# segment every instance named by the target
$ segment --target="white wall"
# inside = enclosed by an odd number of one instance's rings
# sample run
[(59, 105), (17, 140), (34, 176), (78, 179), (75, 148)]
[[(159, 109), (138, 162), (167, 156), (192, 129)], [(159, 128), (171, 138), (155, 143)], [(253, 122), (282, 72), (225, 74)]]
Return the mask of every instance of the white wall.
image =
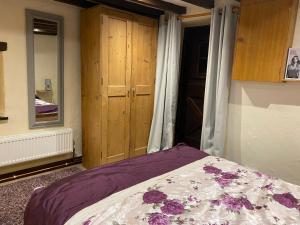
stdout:
[[(80, 70), (80, 43), (79, 39), (80, 13), (79, 8), (71, 6), (50, 0), (0, 0), (0, 37), (1, 41), (8, 42), (8, 51), (3, 53), (3, 68), (5, 83), (5, 95), (6, 113), (9, 117), (9, 121), (4, 123), (0, 123), (0, 135), (8, 135), (36, 131), (38, 130), (29, 130), (28, 116), (27, 85), (26, 39), (25, 24), (25, 8), (33, 9), (63, 16), (65, 21), (64, 24), (65, 33), (64, 44), (65, 49), (64, 54), (64, 86), (65, 94), (64, 98), (65, 102), (65, 127), (69, 127), (73, 129), (74, 133), (74, 137), (76, 144), (76, 153), (81, 155), (81, 115)], [(56, 128), (47, 128), (50, 129), (58, 129)]]
[[(270, 83), (248, 82), (232, 81), (229, 110), (226, 151), (226, 157), (231, 160), (235, 161), (247, 166), (258, 169), (267, 173), (281, 178), (287, 181), (300, 185), (300, 83), (284, 83), (276, 84)], [(300, 47), (300, 12), (298, 14), (296, 29), (294, 39), (293, 47)]]

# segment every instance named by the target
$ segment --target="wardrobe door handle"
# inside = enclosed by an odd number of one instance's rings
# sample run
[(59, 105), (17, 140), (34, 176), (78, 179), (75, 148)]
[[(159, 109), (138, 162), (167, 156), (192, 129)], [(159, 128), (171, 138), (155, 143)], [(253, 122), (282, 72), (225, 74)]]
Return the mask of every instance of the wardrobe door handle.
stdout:
[(132, 93), (135, 98), (136, 91), (135, 88), (132, 88)]
[(127, 93), (127, 97), (130, 97), (130, 90), (128, 90)]

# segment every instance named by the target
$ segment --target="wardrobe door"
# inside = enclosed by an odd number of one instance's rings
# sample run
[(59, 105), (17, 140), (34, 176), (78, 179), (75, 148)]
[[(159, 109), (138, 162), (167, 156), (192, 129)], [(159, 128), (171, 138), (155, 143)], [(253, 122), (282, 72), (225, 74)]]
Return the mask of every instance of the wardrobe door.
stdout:
[(129, 157), (129, 141), (130, 105), (130, 86), (132, 57), (131, 50), (132, 23), (130, 18), (125, 14), (116, 12), (108, 15), (102, 15), (101, 38), (101, 55), (102, 89), (102, 143), (102, 164), (113, 162), (125, 159)]
[(130, 150), (130, 156), (132, 157), (146, 154), (151, 123), (152, 121), (153, 107), (153, 103), (156, 63), (157, 39), (157, 21), (149, 18), (141, 17), (137, 17), (133, 23), (133, 53), (132, 75), (131, 84), (132, 89), (131, 108), (131, 127)]

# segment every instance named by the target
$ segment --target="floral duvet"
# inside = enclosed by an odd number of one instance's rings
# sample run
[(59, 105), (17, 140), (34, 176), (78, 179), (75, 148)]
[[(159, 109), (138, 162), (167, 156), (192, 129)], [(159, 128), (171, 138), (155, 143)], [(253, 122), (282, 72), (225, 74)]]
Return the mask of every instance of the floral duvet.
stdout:
[(117, 193), (97, 203), (82, 210), (73, 216), (66, 224), (99, 225), (211, 225), (233, 225), (237, 224), (246, 225), (293, 225), (300, 224), (300, 187), (261, 173), (257, 171), (243, 167), (235, 163), (219, 158), (210, 156), (158, 177), (153, 178), (149, 180)]

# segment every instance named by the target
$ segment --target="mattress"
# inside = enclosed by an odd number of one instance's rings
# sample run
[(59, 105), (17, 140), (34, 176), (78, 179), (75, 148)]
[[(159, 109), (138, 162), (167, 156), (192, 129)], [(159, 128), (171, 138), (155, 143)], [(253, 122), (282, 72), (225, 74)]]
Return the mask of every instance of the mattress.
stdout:
[(100, 201), (113, 194), (140, 183), (150, 179), (161, 175), (208, 156), (207, 154), (201, 151), (184, 145), (180, 145), (168, 150), (139, 157), (112, 164), (98, 168), (84, 171), (56, 182), (46, 188), (42, 188), (35, 190), (30, 199), (25, 210), (24, 221), (24, 225), (64, 225), (70, 218), (83, 209), (92, 205)]

